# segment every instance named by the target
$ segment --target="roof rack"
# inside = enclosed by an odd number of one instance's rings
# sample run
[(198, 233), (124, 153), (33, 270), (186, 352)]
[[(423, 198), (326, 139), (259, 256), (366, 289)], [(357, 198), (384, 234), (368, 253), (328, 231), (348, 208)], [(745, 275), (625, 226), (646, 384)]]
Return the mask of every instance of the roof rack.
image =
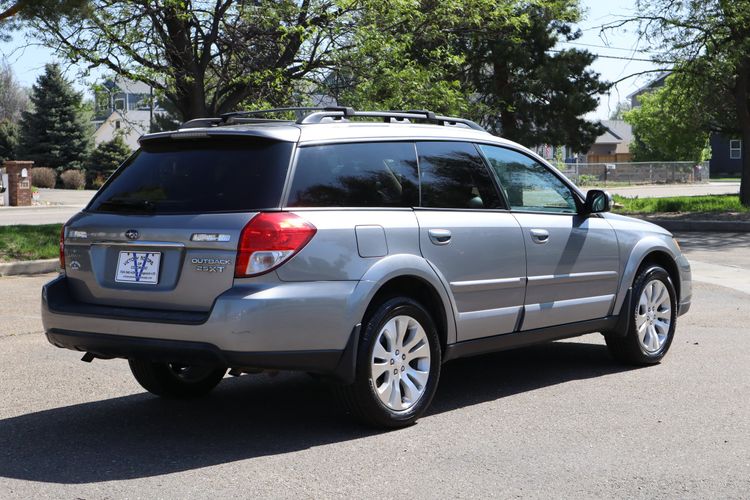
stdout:
[(475, 130), (482, 131), (487, 131), (482, 127), (471, 120), (455, 117), (451, 117), (436, 115), (433, 111), (423, 110), (393, 111), (356, 111), (351, 108), (344, 108), (345, 110), (334, 108), (329, 108), (324, 110), (311, 113), (300, 119), (295, 123), (302, 124), (322, 123), (324, 119), (329, 118), (343, 120), (351, 117), (382, 118), (388, 123), (409, 121), (416, 120), (438, 125), (449, 126), (462, 125)]
[(288, 107), (226, 113), (214, 118), (201, 118), (190, 120), (182, 124), (180, 128), (207, 127), (215, 127), (231, 123), (246, 122), (266, 122), (285, 121), (289, 122), (293, 120), (283, 120), (268, 118), (263, 118), (263, 115), (285, 112), (295, 112), (297, 118), (295, 123), (304, 124), (325, 123), (326, 118), (336, 122), (341, 122), (353, 117), (372, 118), (381, 118), (387, 123), (399, 123), (410, 122), (415, 120), (439, 125), (448, 126), (462, 125), (478, 131), (487, 131), (482, 127), (471, 120), (455, 117), (440, 116), (429, 110), (387, 111), (357, 111), (350, 107), (334, 106), (336, 107)]

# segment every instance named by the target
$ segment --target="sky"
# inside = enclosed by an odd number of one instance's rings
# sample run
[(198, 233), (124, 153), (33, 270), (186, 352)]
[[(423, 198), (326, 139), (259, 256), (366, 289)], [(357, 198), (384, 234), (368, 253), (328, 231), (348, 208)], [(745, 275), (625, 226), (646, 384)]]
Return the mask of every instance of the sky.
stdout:
[[(574, 42), (562, 44), (560, 46), (587, 50), (600, 56), (593, 64), (592, 69), (600, 74), (603, 80), (613, 82), (621, 80), (611, 91), (609, 95), (601, 96), (597, 110), (586, 116), (590, 119), (606, 119), (616, 107), (617, 103), (626, 99), (627, 95), (637, 90), (657, 76), (653, 74), (630, 76), (641, 72), (658, 68), (652, 63), (633, 59), (648, 59), (649, 54), (642, 52), (634, 26), (616, 31), (611, 30), (601, 33), (601, 26), (634, 14), (635, 0), (581, 0), (581, 4), (585, 12), (583, 21), (578, 25), (584, 35)], [(5, 58), (12, 67), (22, 86), (31, 87), (37, 78), (43, 71), (44, 65), (55, 60), (51, 50), (41, 46), (28, 46), (22, 34), (16, 34), (10, 42), (0, 42), (0, 58)], [(100, 70), (94, 70), (90, 76), (82, 78), (78, 75), (80, 67), (63, 64), (67, 76), (78, 90), (90, 95), (90, 86), (106, 73)]]

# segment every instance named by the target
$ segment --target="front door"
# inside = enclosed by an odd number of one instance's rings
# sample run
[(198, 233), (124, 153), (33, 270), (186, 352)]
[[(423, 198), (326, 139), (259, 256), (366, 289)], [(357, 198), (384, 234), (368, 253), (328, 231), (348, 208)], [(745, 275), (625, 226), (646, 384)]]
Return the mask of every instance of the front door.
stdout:
[(616, 237), (613, 230), (606, 220), (596, 215), (580, 215), (575, 196), (567, 185), (545, 165), (517, 151), (493, 146), (481, 146), (505, 193), (514, 216), (521, 227), (526, 249), (527, 269), (527, 284), (522, 331), (606, 317), (610, 313), (619, 281), (619, 251)]

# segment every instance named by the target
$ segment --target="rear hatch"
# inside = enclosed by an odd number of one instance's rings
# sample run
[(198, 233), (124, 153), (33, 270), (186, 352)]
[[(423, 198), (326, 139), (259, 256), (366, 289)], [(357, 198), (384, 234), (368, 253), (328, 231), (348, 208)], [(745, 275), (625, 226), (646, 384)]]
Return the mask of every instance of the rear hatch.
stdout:
[(261, 209), (278, 209), (291, 157), (292, 143), (245, 136), (223, 136), (196, 140), (168, 139), (147, 141), (105, 184), (86, 209), (67, 224), (65, 231), (65, 267), (71, 292), (78, 301), (93, 304), (168, 310), (209, 311), (217, 296), (232, 286), (237, 245), (243, 227)]

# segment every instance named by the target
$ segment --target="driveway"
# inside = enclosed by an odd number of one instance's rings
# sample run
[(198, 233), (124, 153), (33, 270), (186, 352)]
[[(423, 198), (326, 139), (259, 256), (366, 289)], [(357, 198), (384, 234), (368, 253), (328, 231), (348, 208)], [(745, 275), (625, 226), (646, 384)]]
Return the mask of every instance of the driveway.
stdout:
[[(38, 307), (39, 286), (51, 276), (0, 278), (0, 498), (204, 498), (209, 497), (308, 498), (511, 498), (746, 498), (750, 487), (750, 414), (747, 318), (750, 296), (740, 291), (750, 268), (750, 242), (711, 233), (711, 239), (682, 237), (683, 248), (694, 261), (695, 295), (691, 313), (681, 318), (672, 351), (661, 365), (636, 370), (613, 363), (599, 335), (447, 363), (431, 412), (413, 427), (393, 432), (378, 432), (358, 426), (345, 416), (328, 388), (303, 374), (256, 375), (227, 379), (206, 399), (195, 401), (161, 401), (146, 394), (131, 378), (124, 360), (79, 362), (80, 354), (54, 348), (42, 338)], [(720, 287), (705, 276), (701, 264), (733, 268)]]

